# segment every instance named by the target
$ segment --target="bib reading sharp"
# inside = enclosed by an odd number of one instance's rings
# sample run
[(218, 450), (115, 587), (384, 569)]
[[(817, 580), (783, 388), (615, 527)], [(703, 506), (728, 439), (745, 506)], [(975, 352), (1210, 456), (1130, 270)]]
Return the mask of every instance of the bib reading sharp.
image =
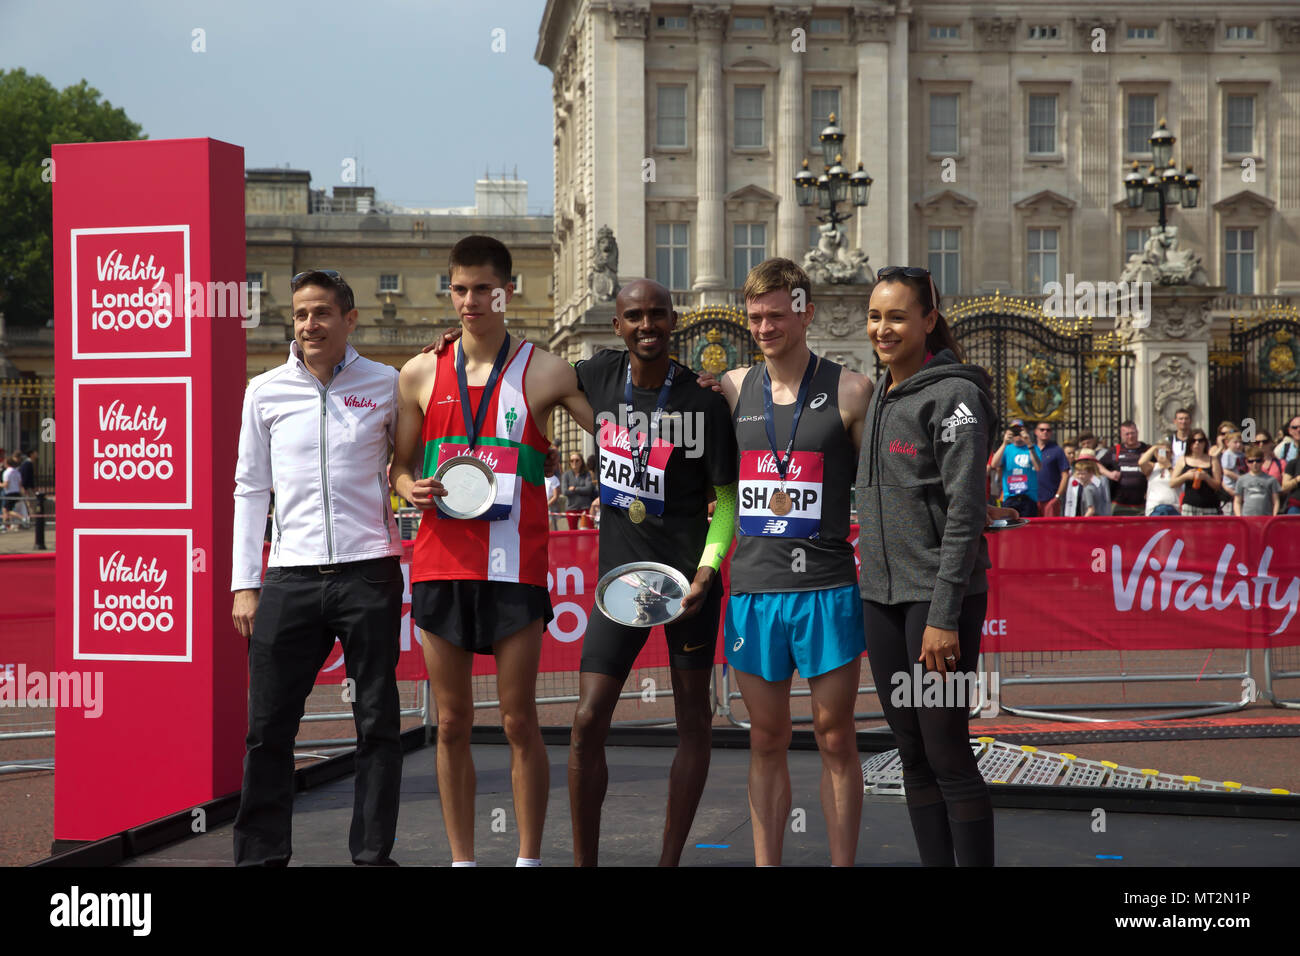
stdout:
[[(765, 394), (764, 367), (755, 366), (745, 375), (732, 416), (739, 448), (739, 494), (736, 544), (731, 566), (731, 587), (734, 594), (834, 588), (854, 584), (857, 579), (854, 551), (849, 542), (849, 494), (856, 470), (856, 453), (842, 420), (837, 399), (841, 365), (822, 357), (800, 391), (814, 399), (825, 393), (823, 402), (774, 404)], [(791, 574), (791, 550), (796, 544), (803, 551), (798, 574)], [(772, 502), (784, 485), (785, 498)], [(783, 478), (776, 454), (782, 454)]]
[[(745, 535), (808, 538), (819, 538), (824, 493), (823, 476), (823, 455), (818, 452), (803, 451), (790, 453), (783, 482), (772, 453), (760, 450), (748, 450), (741, 453), (739, 477), (739, 506), (738, 517), (740, 533)], [(779, 511), (780, 521), (774, 520), (773, 501), (784, 490), (790, 509)]]

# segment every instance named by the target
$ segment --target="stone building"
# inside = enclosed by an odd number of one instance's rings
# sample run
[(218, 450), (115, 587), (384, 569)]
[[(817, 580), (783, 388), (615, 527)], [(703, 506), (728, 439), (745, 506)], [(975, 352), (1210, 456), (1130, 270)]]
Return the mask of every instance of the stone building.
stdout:
[(399, 367), (445, 328), (458, 323), (450, 304), (447, 259), (453, 244), (465, 235), (484, 233), (500, 239), (512, 250), (515, 292), (506, 316), (512, 333), (544, 346), (550, 335), (553, 314), (552, 293), (551, 217), (526, 215), (527, 184), (517, 180), (478, 180), (475, 206), (456, 209), (394, 209), (377, 200), (373, 186), (336, 186), (328, 197), (323, 190), (312, 190), (310, 172), (286, 169), (249, 169), (246, 174), (246, 268), (250, 285), (256, 281), (262, 288), (260, 324), (247, 332), (249, 377), (283, 363), (292, 333), (290, 279), (295, 273), (315, 267), (338, 270), (353, 288), (360, 319), (350, 341), (364, 356)]
[[(1235, 414), (1227, 397), (1214, 407), (1215, 360), (1234, 361), (1231, 317), (1258, 324), (1266, 306), (1293, 323), (1300, 298), (1300, 10), (1294, 3), (1187, 0), (1174, 5), (1050, 0), (1011, 2), (820, 0), (768, 3), (662, 3), (645, 0), (547, 0), (534, 57), (552, 71), (555, 118), (555, 349), (573, 359), (609, 342), (611, 303), (599, 301), (591, 287), (598, 229), (608, 226), (619, 246), (620, 278), (648, 275), (671, 287), (680, 311), (735, 303), (747, 268), (771, 254), (800, 260), (816, 240), (816, 209), (797, 206), (793, 178), (806, 157), (815, 174), (823, 171), (817, 137), (833, 112), (845, 131), (844, 166), (862, 165), (874, 180), (869, 201), (846, 225), (850, 243), (867, 253), (871, 266), (909, 264), (929, 266), (948, 304), (968, 314), (1040, 312), (1047, 283), (1115, 281), (1131, 255), (1141, 254), (1158, 214), (1125, 203), (1124, 174), (1153, 160), (1147, 140), (1163, 118), (1178, 139), (1173, 154), (1179, 170), (1191, 165), (1202, 180), (1198, 207), (1168, 212), (1182, 245), (1202, 258), (1209, 285), (1190, 307), (1207, 321), (1192, 323), (1201, 344), (1181, 357), (1179, 400), (1196, 406), (1202, 425), (1214, 414)], [(818, 288), (819, 317), (811, 332), (813, 347), (868, 372), (874, 364), (864, 332), (865, 287)], [(1153, 408), (1135, 408), (1132, 381), (1117, 387), (1114, 407), (1060, 411), (1062, 422), (1134, 412), (1151, 432), (1159, 425)], [(1080, 336), (1113, 330), (1116, 317), (1097, 313), (1074, 324)], [(1160, 391), (1148, 368), (1138, 391)], [(1180, 321), (1170, 340), (1186, 340), (1189, 326)]]

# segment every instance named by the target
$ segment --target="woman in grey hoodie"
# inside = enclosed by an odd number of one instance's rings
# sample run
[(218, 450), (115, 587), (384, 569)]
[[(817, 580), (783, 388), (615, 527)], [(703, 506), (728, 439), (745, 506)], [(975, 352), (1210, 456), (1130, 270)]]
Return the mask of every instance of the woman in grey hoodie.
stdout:
[(866, 331), (886, 371), (873, 390), (861, 446), (856, 485), (862, 568), (860, 582), (868, 656), (879, 696), (900, 752), (909, 814), (924, 866), (992, 865), (994, 844), (992, 804), (969, 745), (968, 712), (974, 701), (975, 671), (987, 602), (985, 468), (994, 413), (984, 369), (966, 364), (938, 308), (938, 294), (926, 269), (882, 268), (870, 299)]

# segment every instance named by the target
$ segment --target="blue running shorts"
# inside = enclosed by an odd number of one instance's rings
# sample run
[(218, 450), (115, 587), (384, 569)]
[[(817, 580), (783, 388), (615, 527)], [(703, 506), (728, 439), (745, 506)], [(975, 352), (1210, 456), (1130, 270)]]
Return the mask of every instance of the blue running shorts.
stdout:
[(842, 587), (794, 592), (734, 593), (729, 596), (725, 618), (725, 653), (728, 664), (735, 669), (775, 682), (790, 678), (796, 668), (805, 679), (833, 671), (865, 652), (863, 615), (858, 585), (847, 585)]

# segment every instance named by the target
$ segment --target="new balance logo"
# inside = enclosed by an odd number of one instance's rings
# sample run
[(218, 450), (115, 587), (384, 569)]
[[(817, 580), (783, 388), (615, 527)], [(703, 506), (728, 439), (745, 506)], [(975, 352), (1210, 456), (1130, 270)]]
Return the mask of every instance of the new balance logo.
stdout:
[(611, 506), (621, 508), (627, 508), (635, 500), (632, 495), (624, 493), (619, 493), (610, 502)]
[(955, 409), (948, 418), (941, 420), (941, 425), (946, 427), (951, 426), (967, 424), (976, 424), (978, 420), (962, 401)]
[(787, 520), (773, 519), (766, 522), (761, 533), (764, 534), (783, 534), (789, 523)]

